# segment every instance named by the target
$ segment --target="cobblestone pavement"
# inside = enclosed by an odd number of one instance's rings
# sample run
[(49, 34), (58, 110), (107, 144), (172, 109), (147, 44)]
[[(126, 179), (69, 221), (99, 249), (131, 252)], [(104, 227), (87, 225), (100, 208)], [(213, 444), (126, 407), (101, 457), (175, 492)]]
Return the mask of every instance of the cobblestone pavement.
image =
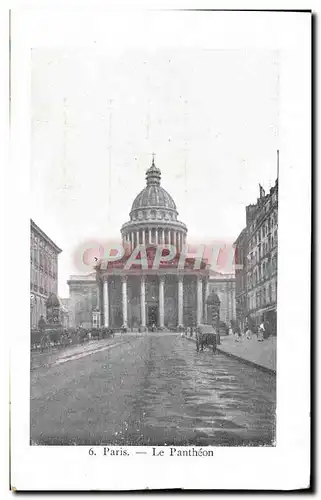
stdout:
[(140, 335), (124, 335), (84, 353), (78, 351), (73, 355), (60, 354), (46, 366), (44, 363), (31, 371), (31, 444), (142, 445), (193, 445), (232, 446), (243, 445), (256, 446), (273, 444), (275, 432), (275, 410), (276, 396), (275, 377), (221, 354), (214, 356), (211, 351), (196, 352), (195, 344), (178, 335), (162, 333)]

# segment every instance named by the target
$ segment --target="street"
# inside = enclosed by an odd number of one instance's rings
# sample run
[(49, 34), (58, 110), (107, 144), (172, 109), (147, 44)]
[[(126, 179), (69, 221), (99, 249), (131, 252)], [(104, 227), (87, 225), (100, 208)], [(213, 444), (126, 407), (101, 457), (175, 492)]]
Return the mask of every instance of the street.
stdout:
[(104, 346), (88, 352), (82, 347), (83, 352), (66, 357), (59, 353), (51, 363), (37, 366), (31, 372), (31, 443), (42, 445), (136, 445), (257, 446), (274, 444), (275, 433), (276, 377), (221, 354), (214, 356), (210, 350), (197, 353), (195, 343), (176, 334), (159, 332), (139, 335), (131, 334), (117, 336)]

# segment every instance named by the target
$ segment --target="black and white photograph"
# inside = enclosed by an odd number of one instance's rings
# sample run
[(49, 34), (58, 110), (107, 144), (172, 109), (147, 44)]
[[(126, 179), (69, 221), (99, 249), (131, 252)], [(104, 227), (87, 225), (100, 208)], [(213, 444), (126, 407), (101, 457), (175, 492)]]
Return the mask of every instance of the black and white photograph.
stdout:
[[(283, 99), (287, 88), (287, 64), (279, 34), (287, 22), (283, 14), (251, 13), (146, 12), (133, 15), (105, 11), (80, 44), (65, 42), (68, 20), (64, 20), (61, 40), (52, 42), (59, 18), (54, 16), (48, 35), (41, 34), (41, 43), (30, 45), (25, 69), (28, 75), (27, 156), (24, 163), (29, 184), (24, 226), (28, 233), (28, 308), (23, 343), (26, 359), (19, 374), (29, 386), (24, 437), (31, 453), (61, 454), (78, 453), (86, 470), (85, 461), (113, 463), (118, 471), (134, 458), (138, 468), (153, 467), (163, 459), (171, 468), (171, 460), (198, 460), (188, 467), (211, 470), (220, 453), (228, 469), (240, 467), (240, 471), (265, 453), (269, 462), (284, 443), (280, 429), (284, 422), (286, 380), (285, 365), (287, 358), (290, 377), (304, 337), (308, 340), (300, 359), (307, 363), (309, 328), (296, 334), (291, 325), (300, 323), (300, 311), (294, 309), (291, 320), (283, 308), (294, 292), (304, 295), (305, 284), (300, 284), (301, 262), (287, 284), (286, 255), (291, 224), (309, 226), (308, 208), (295, 223), (290, 218), (292, 199), (287, 198), (291, 183), (301, 185), (287, 149)], [(146, 477), (140, 488), (118, 476), (110, 482), (111, 489), (142, 489), (153, 486)], [(266, 23), (275, 29), (277, 44), (263, 28), (262, 44), (250, 33)], [(193, 488), (189, 480), (176, 484), (174, 470), (161, 486)], [(223, 27), (230, 23), (228, 33), (236, 26), (243, 35), (227, 40)], [(309, 205), (309, 181), (301, 183), (303, 204)], [(102, 488), (90, 476), (87, 468), (88, 489)], [(295, 18), (290, 44), (302, 19)], [(303, 367), (298, 394), (307, 380)], [(211, 26), (221, 26), (221, 33), (212, 36)], [(209, 477), (203, 486), (196, 480), (195, 488), (209, 488)], [(85, 22), (84, 16), (75, 16), (75, 26)], [(63, 488), (71, 489), (73, 472)], [(288, 432), (293, 432), (295, 421), (288, 421)], [(47, 489), (55, 489), (52, 477)], [(251, 488), (260, 489), (254, 478)], [(303, 449), (308, 444), (301, 433)]]
[(32, 53), (32, 160), (31, 195), (34, 214), (30, 224), (31, 356), (31, 443), (36, 444), (175, 445), (274, 445), (275, 437), (277, 309), (278, 175), (278, 91), (279, 69), (277, 53), (234, 51), (170, 50), (151, 54), (132, 51), (113, 57), (46, 51)]

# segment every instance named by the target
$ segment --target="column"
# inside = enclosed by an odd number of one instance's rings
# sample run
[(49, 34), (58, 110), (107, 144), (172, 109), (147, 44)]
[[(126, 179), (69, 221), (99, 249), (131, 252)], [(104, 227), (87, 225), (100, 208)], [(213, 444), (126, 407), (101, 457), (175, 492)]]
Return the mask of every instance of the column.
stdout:
[(108, 283), (108, 278), (106, 277), (104, 282), (103, 285), (103, 297), (104, 317), (104, 327), (109, 327), (109, 302)]
[(197, 276), (197, 281), (196, 285), (197, 289), (197, 325), (201, 324), (202, 322), (202, 316), (203, 300), (202, 281), (201, 277)]
[(207, 280), (205, 282), (205, 292), (204, 309), (204, 322), (207, 323), (209, 319), (207, 316), (207, 300), (209, 293), (209, 284)]
[(100, 283), (98, 283), (97, 290), (97, 306), (96, 304), (97, 310), (101, 311), (100, 310)]
[(155, 243), (158, 244), (159, 242), (159, 238), (158, 240), (159, 236), (159, 233), (157, 228), (155, 228)]
[(181, 327), (183, 326), (183, 277), (178, 277), (178, 326)]
[(127, 276), (123, 276), (122, 279), (122, 302), (123, 322), (123, 327), (126, 328), (127, 328), (127, 321), (128, 323), (127, 316)]
[(151, 244), (152, 243), (151, 238), (151, 229), (149, 228), (148, 232), (149, 236), (148, 239), (148, 243)]
[(141, 313), (141, 326), (144, 330), (146, 327), (146, 318), (145, 299), (145, 276), (141, 276), (141, 293), (140, 297)]
[(140, 242), (139, 231), (137, 231), (136, 234), (136, 246), (138, 246)]
[(160, 276), (159, 279), (159, 325), (161, 329), (164, 328), (164, 276)]
[(174, 245), (176, 249), (176, 252), (178, 247), (177, 242), (177, 232), (175, 229), (174, 234)]
[(132, 231), (130, 234), (131, 247), (131, 251), (133, 251), (134, 245), (134, 235)]
[(145, 229), (143, 229), (142, 234), (142, 244), (145, 245)]
[(162, 229), (162, 243), (165, 244), (165, 231), (166, 230)]

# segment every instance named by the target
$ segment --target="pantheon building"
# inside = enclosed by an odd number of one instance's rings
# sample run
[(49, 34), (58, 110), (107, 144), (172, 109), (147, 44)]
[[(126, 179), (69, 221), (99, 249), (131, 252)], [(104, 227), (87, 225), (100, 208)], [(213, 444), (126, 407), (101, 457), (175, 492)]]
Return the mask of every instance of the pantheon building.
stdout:
[[(208, 273), (205, 262), (202, 262), (199, 270), (194, 270), (194, 259), (187, 259), (182, 269), (178, 270), (179, 256), (186, 241), (187, 226), (178, 219), (177, 207), (172, 197), (161, 185), (161, 171), (155, 166), (154, 159), (146, 174), (146, 186), (135, 198), (129, 214), (129, 220), (121, 227), (122, 242), (126, 252), (122, 261), (109, 262), (106, 270), (99, 263), (96, 269), (101, 320), (105, 327), (139, 328), (143, 330), (153, 325), (160, 329), (177, 328), (203, 322), (206, 288)], [(175, 249), (175, 254), (171, 260), (154, 267), (154, 262), (157, 245), (172, 245)], [(147, 265), (144, 270), (141, 263), (125, 268), (133, 250), (139, 245), (143, 245), (146, 249)]]
[[(187, 227), (178, 217), (178, 210), (172, 197), (161, 185), (161, 172), (154, 161), (146, 173), (146, 185), (134, 200), (129, 213), (129, 219), (121, 228), (122, 245), (126, 250), (123, 259), (108, 263), (107, 268), (99, 261), (94, 272), (86, 276), (71, 276), (69, 281), (71, 314), (70, 326), (124, 328), (143, 331), (154, 324), (158, 329), (177, 329), (188, 326), (195, 326), (206, 321), (206, 298), (212, 289), (208, 266), (204, 260), (196, 267), (194, 258), (185, 258), (184, 265), (179, 268), (178, 264), (183, 247), (187, 242)], [(175, 249), (175, 255), (167, 262), (162, 262), (154, 270), (154, 263), (157, 245), (172, 245)], [(140, 261), (136, 265), (131, 257), (133, 250), (140, 245), (146, 248), (147, 266), (142, 266)], [(163, 249), (162, 255), (166, 255), (167, 250)], [(143, 256), (138, 254), (138, 258)]]

